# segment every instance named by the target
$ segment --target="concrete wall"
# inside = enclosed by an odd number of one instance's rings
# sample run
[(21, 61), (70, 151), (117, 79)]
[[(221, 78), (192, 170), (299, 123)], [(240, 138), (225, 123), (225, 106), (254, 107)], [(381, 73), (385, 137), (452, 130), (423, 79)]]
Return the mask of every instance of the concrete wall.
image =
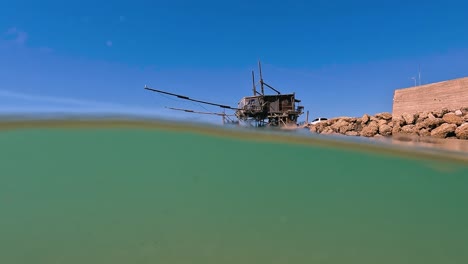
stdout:
[(444, 108), (452, 109), (464, 107), (468, 107), (468, 77), (423, 85), (415, 87), (395, 90), (393, 101), (393, 115), (400, 115), (404, 113), (414, 113), (426, 111), (435, 111)]

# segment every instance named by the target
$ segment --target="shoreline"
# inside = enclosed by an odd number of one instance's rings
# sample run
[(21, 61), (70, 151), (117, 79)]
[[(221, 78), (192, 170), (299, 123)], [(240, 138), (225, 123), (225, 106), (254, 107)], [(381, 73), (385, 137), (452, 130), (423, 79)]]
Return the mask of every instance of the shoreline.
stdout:
[(468, 107), (462, 107), (462, 108), (450, 110), (446, 108), (438, 111), (425, 112), (397, 115), (393, 116), (391, 113), (385, 112), (376, 114), (372, 116), (365, 114), (361, 117), (338, 117), (334, 118), (314, 124), (307, 125), (308, 129), (313, 133), (324, 134), (340, 134), (348, 136), (379, 137), (399, 136), (403, 137), (407, 136), (424, 138), (453, 139), (468, 140)]

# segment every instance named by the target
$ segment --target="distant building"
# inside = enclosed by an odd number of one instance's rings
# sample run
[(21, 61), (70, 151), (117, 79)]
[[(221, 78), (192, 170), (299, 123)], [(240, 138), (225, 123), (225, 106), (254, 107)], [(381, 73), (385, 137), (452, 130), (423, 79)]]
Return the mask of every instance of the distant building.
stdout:
[(426, 111), (435, 111), (444, 108), (453, 109), (465, 107), (468, 107), (468, 77), (450, 80), (402, 89), (398, 89), (394, 91), (393, 104), (393, 115), (400, 115), (404, 113), (414, 113)]

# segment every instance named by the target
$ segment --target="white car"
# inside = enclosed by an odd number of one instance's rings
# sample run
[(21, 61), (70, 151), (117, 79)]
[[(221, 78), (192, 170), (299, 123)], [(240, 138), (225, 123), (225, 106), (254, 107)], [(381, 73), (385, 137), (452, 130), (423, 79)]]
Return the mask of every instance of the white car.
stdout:
[(317, 118), (315, 119), (311, 122), (309, 123), (312, 125), (316, 124), (320, 122), (328, 120), (329, 119), (325, 118), (321, 117), (322, 118)]

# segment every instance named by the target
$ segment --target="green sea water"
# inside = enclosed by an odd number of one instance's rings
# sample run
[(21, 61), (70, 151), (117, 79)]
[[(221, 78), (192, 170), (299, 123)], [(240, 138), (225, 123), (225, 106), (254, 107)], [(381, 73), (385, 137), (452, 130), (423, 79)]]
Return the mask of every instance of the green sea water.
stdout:
[(338, 144), (302, 144), (254, 139), (266, 137), (261, 133), (248, 138), (199, 133), (190, 129), (96, 128), (29, 128), (0, 131), (0, 263), (10, 264), (171, 263), (215, 264), (234, 263), (373, 263), (454, 263), (468, 263), (468, 163), (408, 156), (359, 148), (342, 147)]

